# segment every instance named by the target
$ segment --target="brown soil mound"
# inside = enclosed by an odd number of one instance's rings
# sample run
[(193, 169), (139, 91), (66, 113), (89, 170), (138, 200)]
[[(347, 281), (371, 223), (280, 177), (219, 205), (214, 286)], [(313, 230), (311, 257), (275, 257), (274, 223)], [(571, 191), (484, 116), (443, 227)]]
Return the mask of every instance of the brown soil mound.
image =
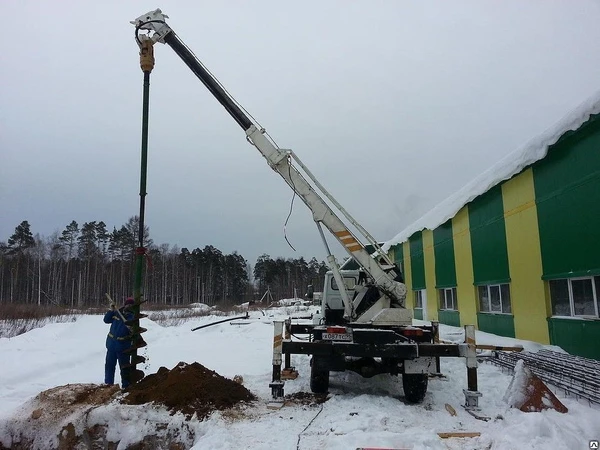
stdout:
[(127, 389), (127, 395), (122, 399), (124, 403), (137, 405), (152, 402), (158, 403), (166, 406), (171, 413), (182, 412), (189, 420), (195, 413), (200, 421), (216, 410), (222, 410), (230, 408), (242, 402), (249, 402), (257, 398), (242, 385), (224, 377), (196, 362), (189, 364), (181, 362), (171, 370), (162, 367), (154, 374), (149, 375)]

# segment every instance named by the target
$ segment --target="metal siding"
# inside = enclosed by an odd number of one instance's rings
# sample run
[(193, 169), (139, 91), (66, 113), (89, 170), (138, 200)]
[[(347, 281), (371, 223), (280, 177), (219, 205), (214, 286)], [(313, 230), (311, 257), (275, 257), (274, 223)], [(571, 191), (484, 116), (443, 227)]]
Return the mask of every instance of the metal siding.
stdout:
[(575, 132), (566, 133), (559, 141), (550, 148), (547, 157), (533, 166), (535, 189), (544, 279), (596, 274), (600, 274), (600, 240), (597, 233), (600, 228), (600, 152), (600, 116), (595, 116)]
[(430, 230), (424, 230), (422, 234), (424, 254), (425, 280), (427, 295), (427, 302), (426, 306), (427, 310), (427, 320), (437, 320), (438, 314), (438, 294), (436, 289), (435, 268), (435, 260), (433, 238), (433, 232)]
[(502, 336), (514, 338), (515, 336), (514, 320), (513, 315), (505, 314), (478, 313), (477, 316), (479, 330)]
[(473, 263), (474, 279), (475, 284), (489, 284), (504, 283), (510, 280), (504, 218), (504, 212), (501, 187), (499, 184), (474, 200), (469, 205), (469, 225), (471, 237), (471, 246)]
[(461, 320), (463, 325), (472, 324), (477, 324), (477, 302), (476, 291), (474, 286), (473, 267), (471, 245), (471, 239), (469, 231), (469, 221), (468, 206), (464, 206), (452, 219), (453, 226), (457, 284), (457, 302)]
[(600, 321), (595, 321), (575, 319), (549, 318), (548, 323), (550, 335), (550, 343), (559, 346), (568, 352), (577, 355), (589, 358), (600, 360), (600, 345), (598, 345), (598, 336), (600, 336)]
[(426, 285), (425, 280), (424, 254), (423, 249), (422, 233), (420, 231), (415, 233), (409, 238), (412, 275), (412, 289), (415, 290), (425, 289)]
[[(398, 244), (393, 247), (394, 255), (394, 261), (402, 271), (403, 273), (404, 271), (404, 261), (403, 244), (401, 243), (399, 244)], [(405, 276), (404, 272), (402, 276)]]
[(460, 315), (459, 311), (443, 310), (439, 310), (439, 322), (447, 325), (459, 327), (460, 325)]
[(452, 224), (452, 219), (441, 225), (433, 231), (435, 262), (435, 270), (436, 288), (451, 287), (456, 287), (456, 272), (454, 246)]
[(403, 249), (403, 255), (405, 255), (405, 270), (404, 277), (407, 290), (407, 294), (405, 304), (406, 308), (409, 309), (413, 308), (414, 304), (414, 301), (412, 293), (412, 262), (410, 252), (409, 242), (402, 243)]
[(544, 282), (541, 278), (542, 274), (542, 267), (533, 181), (533, 171), (528, 169), (504, 183), (502, 189), (504, 208), (508, 257), (510, 267), (511, 281), (510, 286), (512, 310), (514, 318), (516, 337), (547, 344), (549, 340), (548, 325), (547, 321), (548, 313)]

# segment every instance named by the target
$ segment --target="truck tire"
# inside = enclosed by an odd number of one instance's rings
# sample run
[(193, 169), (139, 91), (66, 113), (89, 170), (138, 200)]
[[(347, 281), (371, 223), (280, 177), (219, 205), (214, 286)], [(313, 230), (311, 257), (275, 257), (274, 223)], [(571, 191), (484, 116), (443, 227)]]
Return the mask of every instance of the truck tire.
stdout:
[(422, 402), (424, 398), (427, 391), (428, 383), (428, 374), (403, 374), (402, 377), (403, 387), (406, 401), (410, 403), (418, 403)]
[(311, 364), (310, 385), (311, 391), (316, 394), (322, 394), (327, 393), (329, 385), (329, 371), (317, 368), (315, 363), (314, 358)]

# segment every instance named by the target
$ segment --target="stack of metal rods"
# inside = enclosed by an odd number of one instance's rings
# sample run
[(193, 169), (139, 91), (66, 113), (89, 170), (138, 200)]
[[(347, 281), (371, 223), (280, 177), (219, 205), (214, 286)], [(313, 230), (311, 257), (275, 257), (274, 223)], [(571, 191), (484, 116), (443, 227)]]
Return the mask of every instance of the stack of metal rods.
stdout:
[(523, 360), (528, 368), (537, 376), (545, 382), (562, 390), (568, 395), (573, 395), (577, 398), (587, 399), (590, 403), (600, 404), (600, 361), (593, 360), (573, 355), (546, 350), (541, 350), (535, 353), (527, 352), (514, 353), (510, 352), (495, 351), (494, 356), (485, 360), (512, 371), (518, 360)]

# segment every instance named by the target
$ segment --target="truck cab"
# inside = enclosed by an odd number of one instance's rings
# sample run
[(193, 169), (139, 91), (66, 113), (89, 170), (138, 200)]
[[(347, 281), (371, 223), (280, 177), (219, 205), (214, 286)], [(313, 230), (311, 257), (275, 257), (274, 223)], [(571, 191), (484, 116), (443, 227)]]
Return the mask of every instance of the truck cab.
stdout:
[[(325, 275), (322, 296), (319, 313), (313, 316), (313, 323), (318, 324), (332, 324), (341, 323), (344, 315), (344, 306), (341, 291), (334, 276), (332, 271), (328, 271)], [(360, 270), (340, 270), (348, 297), (352, 299), (355, 293), (355, 289), (359, 281)]]

